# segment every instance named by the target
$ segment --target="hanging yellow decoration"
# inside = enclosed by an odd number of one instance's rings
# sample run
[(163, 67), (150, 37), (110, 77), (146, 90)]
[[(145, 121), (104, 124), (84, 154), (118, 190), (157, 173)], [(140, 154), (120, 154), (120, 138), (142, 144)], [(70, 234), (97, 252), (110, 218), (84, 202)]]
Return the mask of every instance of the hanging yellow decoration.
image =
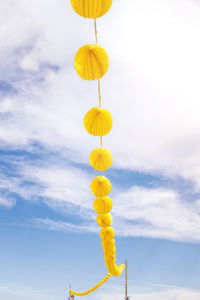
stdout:
[(104, 250), (106, 254), (109, 249), (113, 249), (115, 246), (115, 240), (113, 239), (108, 241), (102, 240), (102, 245), (104, 249)]
[(85, 45), (79, 49), (77, 53), (76, 54), (74, 64), (75, 64), (75, 68), (80, 77), (86, 80), (95, 80), (99, 79), (104, 76), (108, 69), (109, 65), (109, 61), (108, 56), (105, 50), (101, 47), (95, 44), (88, 44), (90, 45)]
[(107, 13), (110, 8), (112, 4), (112, 0), (70, 0), (73, 8), (79, 15), (85, 18), (91, 18), (95, 19), (100, 17)]
[(84, 118), (84, 127), (89, 134), (100, 137), (100, 148), (97, 148), (92, 151), (89, 158), (90, 163), (93, 168), (98, 171), (103, 171), (103, 176), (98, 176), (93, 179), (90, 186), (93, 194), (97, 197), (93, 203), (93, 207), (97, 214), (97, 224), (102, 228), (100, 232), (104, 254), (105, 262), (107, 268), (109, 272), (107, 276), (92, 288), (83, 293), (77, 293), (70, 289), (70, 294), (81, 296), (87, 295), (99, 288), (102, 284), (108, 280), (111, 275), (115, 276), (119, 276), (122, 272), (124, 268), (124, 264), (116, 265), (116, 252), (114, 236), (115, 236), (115, 232), (111, 226), (112, 224), (112, 216), (110, 213), (113, 205), (112, 200), (107, 196), (111, 191), (111, 183), (104, 175), (104, 171), (111, 167), (113, 160), (111, 152), (103, 147), (102, 137), (109, 133), (112, 128), (112, 117), (110, 113), (101, 107), (101, 99), (100, 80), (107, 72), (109, 65), (109, 61), (108, 56), (105, 50), (97, 44), (97, 35), (96, 18), (97, 18), (105, 14), (110, 8), (112, 4), (112, 0), (70, 0), (73, 8), (78, 14), (86, 18), (94, 18), (94, 23), (96, 44), (91, 44), (85, 45), (78, 50), (75, 56), (74, 64), (77, 72), (80, 77), (86, 80), (98, 80), (98, 85), (99, 107), (94, 107), (87, 112)]
[(113, 162), (113, 158), (111, 152), (107, 149), (100, 147), (102, 148), (97, 148), (92, 151), (89, 158), (91, 166), (96, 170), (99, 171), (104, 171), (111, 167), (111, 166)]
[(116, 276), (120, 276), (124, 268), (124, 264), (122, 264), (119, 266), (115, 265), (117, 264), (115, 263), (110, 259), (108, 259), (107, 263), (107, 267), (109, 271), (112, 275), (118, 277)]
[(95, 136), (104, 136), (109, 133), (112, 128), (112, 117), (110, 113), (105, 109), (101, 108), (91, 108), (87, 113), (84, 118), (84, 126), (87, 132)]
[(109, 227), (112, 223), (112, 215), (108, 213), (106, 214), (98, 214), (97, 219), (97, 223), (100, 227), (104, 228)]
[(94, 200), (93, 206), (95, 211), (99, 214), (105, 214), (109, 213), (112, 209), (113, 204), (111, 199), (107, 196), (105, 197), (99, 197)]
[(102, 241), (108, 241), (113, 239), (115, 235), (114, 229), (111, 227), (107, 227), (109, 228), (103, 228), (100, 233), (100, 238), (101, 236)]
[(109, 272), (106, 277), (97, 284), (92, 288), (86, 291), (87, 292), (80, 293), (76, 292), (71, 289), (69, 291), (71, 295), (83, 296), (87, 295), (96, 290), (104, 283), (110, 278), (111, 274)]
[(111, 189), (112, 187), (110, 182), (106, 177), (102, 176), (98, 176), (94, 178), (91, 183), (91, 190), (94, 195), (98, 197), (103, 197), (108, 195), (111, 191)]

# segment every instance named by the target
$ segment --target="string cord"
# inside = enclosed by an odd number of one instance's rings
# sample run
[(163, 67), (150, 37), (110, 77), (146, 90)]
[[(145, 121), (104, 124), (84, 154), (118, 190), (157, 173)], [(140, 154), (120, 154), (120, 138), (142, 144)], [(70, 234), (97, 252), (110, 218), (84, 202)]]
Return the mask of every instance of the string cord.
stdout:
[[(95, 36), (96, 44), (98, 44), (98, 39), (97, 24), (96, 19), (94, 19), (94, 26)], [(98, 88), (99, 104), (99, 108), (101, 108), (101, 92), (100, 83), (100, 79), (98, 79)], [(102, 149), (103, 146), (102, 135), (101, 137), (100, 135), (100, 145)], [(103, 174), (104, 177), (104, 171), (102, 172)]]

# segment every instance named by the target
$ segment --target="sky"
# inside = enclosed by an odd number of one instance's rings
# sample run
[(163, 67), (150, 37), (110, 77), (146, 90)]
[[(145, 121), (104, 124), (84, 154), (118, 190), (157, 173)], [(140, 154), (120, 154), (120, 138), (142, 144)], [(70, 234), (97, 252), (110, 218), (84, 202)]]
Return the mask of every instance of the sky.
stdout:
[[(97, 81), (83, 81), (74, 70), (74, 57), (79, 48), (85, 44), (95, 43), (93, 20), (84, 19), (74, 12), (68, 0), (7, 0), (0, 3), (0, 169), (0, 300), (47, 300), (66, 299), (70, 285), (76, 291), (84, 291), (92, 287), (107, 274), (93, 205), (94, 198), (90, 190), (90, 181), (99, 174), (91, 168), (88, 160), (90, 152), (99, 145), (99, 139), (89, 135), (84, 129), (83, 118), (89, 109), (98, 105)], [(117, 264), (128, 260), (128, 293), (132, 300), (200, 300), (200, 127), (200, 92), (199, 88), (200, 68), (200, 3), (196, 0), (114, 0), (109, 12), (97, 21), (99, 44), (107, 51), (110, 63), (108, 73), (101, 79), (102, 106), (110, 111), (113, 118), (113, 129), (103, 140), (103, 145), (112, 152), (114, 159), (113, 167), (104, 173), (112, 183), (111, 197), (113, 201), (113, 226), (116, 232)], [(96, 292), (84, 299), (107, 300), (120, 300), (124, 298), (124, 273), (119, 278), (113, 277)]]

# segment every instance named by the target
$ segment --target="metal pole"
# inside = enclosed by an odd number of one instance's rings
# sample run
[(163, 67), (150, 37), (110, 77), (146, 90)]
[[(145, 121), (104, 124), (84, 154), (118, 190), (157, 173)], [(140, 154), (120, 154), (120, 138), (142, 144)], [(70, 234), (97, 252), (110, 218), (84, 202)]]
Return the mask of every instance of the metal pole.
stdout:
[(128, 300), (127, 289), (127, 259), (126, 261), (126, 265), (125, 263), (126, 268), (125, 277), (125, 300)]

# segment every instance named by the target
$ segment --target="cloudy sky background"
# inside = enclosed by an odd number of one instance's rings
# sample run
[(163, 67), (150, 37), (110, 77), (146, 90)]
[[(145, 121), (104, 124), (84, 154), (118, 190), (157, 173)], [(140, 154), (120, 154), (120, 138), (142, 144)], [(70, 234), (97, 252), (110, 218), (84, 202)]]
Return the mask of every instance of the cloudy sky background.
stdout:
[[(95, 42), (93, 21), (81, 18), (71, 9), (70, 1), (58, 0), (9, 0), (0, 2), (0, 158), (1, 162), (0, 183), (0, 266), (0, 300), (51, 299), (65, 299), (69, 285), (78, 290), (84, 290), (96, 284), (106, 273), (96, 220), (96, 215), (92, 208), (93, 198), (89, 188), (91, 180), (97, 173), (91, 169), (88, 159), (91, 150), (99, 145), (99, 140), (87, 134), (83, 127), (83, 118), (86, 112), (98, 104), (97, 83), (84, 81), (75, 72), (73, 62), (76, 51), (84, 44)], [(103, 140), (104, 145), (114, 154), (114, 165), (105, 175), (113, 182), (111, 196), (114, 202), (113, 212), (117, 246), (117, 260), (119, 264), (127, 258), (129, 263), (129, 293), (135, 300), (189, 300), (200, 300), (200, 261), (199, 257), (200, 245), (200, 94), (199, 86), (200, 72), (200, 3), (196, 0), (131, 0), (121, 1), (115, 0), (110, 11), (97, 22), (99, 44), (106, 49), (110, 60), (109, 71), (102, 80), (102, 105), (111, 112), (114, 122), (112, 131)], [(123, 299), (124, 277), (110, 279), (101, 290), (87, 299)]]

